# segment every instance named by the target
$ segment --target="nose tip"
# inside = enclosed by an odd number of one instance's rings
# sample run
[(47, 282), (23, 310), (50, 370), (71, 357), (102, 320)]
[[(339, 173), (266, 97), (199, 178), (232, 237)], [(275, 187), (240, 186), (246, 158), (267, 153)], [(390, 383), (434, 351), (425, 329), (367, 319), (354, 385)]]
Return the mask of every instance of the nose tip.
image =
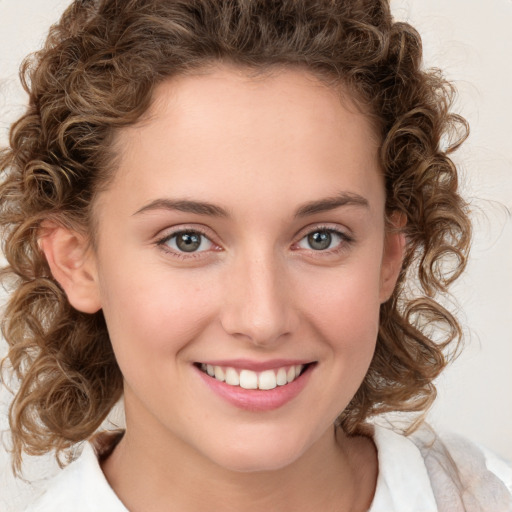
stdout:
[[(246, 305), (242, 308), (240, 308), (238, 313), (233, 311), (231, 318), (224, 318), (223, 325), (226, 332), (238, 338), (245, 338), (253, 344), (259, 346), (264, 346), (274, 344), (281, 338), (292, 331), (288, 327), (284, 318), (278, 318), (274, 311), (263, 315), (262, 312), (249, 311), (245, 313), (251, 306)], [(240, 311), (242, 309), (246, 311)]]
[(231, 275), (230, 284), (227, 292), (228, 298), (222, 311), (221, 322), (224, 329), (230, 335), (246, 339), (256, 346), (263, 346), (273, 344), (295, 330), (298, 321), (296, 312), (289, 294), (290, 287), (286, 281), (285, 273), (276, 269), (274, 265), (257, 263), (253, 260), (252, 264), (244, 266), (241, 271)]

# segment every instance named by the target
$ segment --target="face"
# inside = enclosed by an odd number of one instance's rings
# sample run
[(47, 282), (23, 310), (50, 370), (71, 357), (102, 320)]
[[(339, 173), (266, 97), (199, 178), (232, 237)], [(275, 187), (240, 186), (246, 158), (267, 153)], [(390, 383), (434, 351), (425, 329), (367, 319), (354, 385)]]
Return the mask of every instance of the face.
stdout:
[(363, 381), (373, 354), (378, 330), (379, 305), (391, 295), (401, 257), (399, 236), (385, 234), (384, 214), (385, 192), (377, 161), (378, 140), (370, 123), (345, 94), (344, 99), (303, 71), (286, 70), (255, 80), (232, 68), (219, 68), (199, 75), (176, 78), (158, 86), (154, 104), (146, 120), (121, 132), (116, 143), (122, 159), (112, 184), (99, 197), (95, 211), (98, 222), (97, 248), (94, 257), (94, 278), (118, 363), (124, 376), (127, 427), (161, 443), (171, 441), (222, 467), (241, 471), (273, 469), (289, 465), (326, 436)]

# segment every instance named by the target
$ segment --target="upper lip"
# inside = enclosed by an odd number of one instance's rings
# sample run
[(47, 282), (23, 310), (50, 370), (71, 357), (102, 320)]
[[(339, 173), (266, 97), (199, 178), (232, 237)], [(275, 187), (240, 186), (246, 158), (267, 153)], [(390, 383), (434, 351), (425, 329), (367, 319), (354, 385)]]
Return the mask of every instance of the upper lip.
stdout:
[(261, 372), (266, 370), (277, 369), (282, 367), (298, 365), (307, 365), (315, 361), (300, 359), (276, 359), (264, 361), (258, 361), (246, 359), (230, 359), (228, 360), (210, 360), (200, 361), (199, 364), (206, 364), (214, 366), (227, 367), (238, 369), (245, 369), (257, 372)]

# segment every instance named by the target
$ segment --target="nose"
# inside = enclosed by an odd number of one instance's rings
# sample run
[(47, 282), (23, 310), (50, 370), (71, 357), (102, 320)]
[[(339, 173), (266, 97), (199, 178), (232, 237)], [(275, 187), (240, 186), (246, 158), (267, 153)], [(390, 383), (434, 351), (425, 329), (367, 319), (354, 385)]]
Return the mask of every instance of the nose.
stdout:
[(228, 334), (250, 341), (254, 345), (263, 346), (272, 345), (295, 331), (298, 323), (298, 315), (291, 298), (291, 288), (287, 278), (286, 270), (273, 255), (252, 255), (238, 259), (229, 270), (225, 285), (225, 300), (221, 313), (221, 322), (224, 329)]

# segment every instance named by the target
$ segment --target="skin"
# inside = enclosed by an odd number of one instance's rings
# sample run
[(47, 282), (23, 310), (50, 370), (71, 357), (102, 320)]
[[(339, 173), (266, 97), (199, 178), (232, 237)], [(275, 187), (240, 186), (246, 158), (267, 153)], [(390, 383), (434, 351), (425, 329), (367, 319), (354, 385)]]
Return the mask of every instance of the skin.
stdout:
[[(121, 158), (113, 181), (94, 206), (98, 229), (94, 251), (80, 235), (55, 226), (41, 242), (53, 272), (75, 307), (89, 313), (103, 309), (115, 353), (125, 381), (126, 435), (102, 467), (113, 489), (131, 511), (164, 511), (170, 504), (183, 512), (204, 509), (241, 510), (366, 510), (371, 504), (378, 472), (376, 453), (371, 439), (362, 436), (349, 438), (332, 425), (361, 385), (373, 355), (378, 331), (379, 306), (391, 296), (402, 261), (403, 236), (385, 232), (385, 191), (377, 160), (378, 140), (370, 121), (344, 94), (342, 98), (302, 70), (284, 69), (260, 79), (249, 78), (239, 69), (222, 66), (194, 75), (174, 78), (158, 86), (152, 108), (143, 121), (118, 133), (116, 148)], [(284, 358), (315, 362), (306, 386), (294, 399), (275, 410), (255, 412), (239, 409), (215, 394), (201, 379), (193, 363), (238, 358), (259, 362)], [(199, 230), (205, 234), (200, 251), (179, 254), (172, 234), (181, 230)], [(222, 209), (225, 215), (175, 210), (168, 201), (203, 201)], [(306, 235), (331, 230), (332, 243), (327, 250), (313, 250)], [(341, 196), (350, 201), (336, 207), (324, 201)], [(322, 211), (303, 206), (324, 200)]]

